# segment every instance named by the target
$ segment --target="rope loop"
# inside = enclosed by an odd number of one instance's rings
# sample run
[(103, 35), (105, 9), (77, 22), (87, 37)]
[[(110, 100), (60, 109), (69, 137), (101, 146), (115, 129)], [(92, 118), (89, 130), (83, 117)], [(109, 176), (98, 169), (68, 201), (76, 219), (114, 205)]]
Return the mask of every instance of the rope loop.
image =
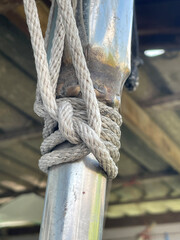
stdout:
[[(47, 172), (49, 167), (66, 162), (71, 162), (79, 159), (92, 152), (95, 156), (99, 162), (102, 167), (106, 172), (110, 178), (114, 178), (117, 174), (118, 169), (115, 164), (119, 160), (120, 156), (119, 150), (120, 146), (119, 138), (120, 136), (120, 126), (122, 122), (122, 118), (115, 109), (107, 106), (103, 103), (99, 102), (99, 109), (100, 107), (102, 126), (101, 136), (100, 138), (90, 126), (89, 128), (87, 113), (85, 109), (85, 104), (83, 100), (78, 98), (61, 98), (56, 100), (59, 110), (59, 121), (53, 121), (51, 117), (46, 116), (45, 121), (44, 132), (49, 132), (48, 136), (46, 135), (42, 144), (41, 145), (41, 150), (42, 156), (39, 162), (39, 166), (42, 171)], [(67, 139), (70, 144), (67, 144)], [(52, 157), (54, 161), (52, 163)]]
[(59, 109), (59, 121), (58, 119), (59, 128), (62, 134), (70, 143), (74, 144), (78, 144), (80, 141), (80, 139), (78, 135), (75, 130), (75, 123), (76, 119), (74, 119), (73, 114), (73, 108), (71, 104), (67, 101), (64, 101), (60, 104)]
[[(119, 140), (120, 136), (120, 126), (122, 122), (120, 114), (115, 110), (102, 103), (98, 103), (83, 51), (71, 4), (71, 0), (57, 0), (58, 10), (57, 18), (50, 56), (49, 63), (46, 52), (48, 43), (55, 0), (52, 1), (52, 5), (50, 11), (46, 35), (44, 41), (41, 29), (35, 0), (23, 0), (25, 12), (35, 59), (38, 81), (37, 85), (36, 98), (34, 109), (37, 115), (44, 118), (44, 123), (43, 136), (44, 140), (41, 146), (42, 157), (39, 161), (39, 166), (42, 171), (47, 172), (49, 167), (65, 162), (71, 162), (79, 159), (92, 152), (104, 170), (110, 178), (116, 177), (118, 170), (116, 164), (120, 156), (119, 152), (120, 144)], [(56, 99), (56, 90), (61, 64), (64, 46), (65, 35), (67, 40), (71, 55), (72, 61), (80, 87), (82, 95), (82, 99), (74, 98), (66, 98)]]

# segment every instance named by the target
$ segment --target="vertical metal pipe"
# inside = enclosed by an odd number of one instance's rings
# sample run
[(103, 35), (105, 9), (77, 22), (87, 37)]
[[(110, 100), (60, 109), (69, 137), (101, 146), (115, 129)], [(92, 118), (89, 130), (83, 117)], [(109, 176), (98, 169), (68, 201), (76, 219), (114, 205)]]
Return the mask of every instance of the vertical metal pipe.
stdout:
[[(53, 167), (49, 170), (44, 209), (39, 240), (98, 240), (102, 239), (104, 211), (107, 179), (105, 174), (92, 154), (87, 156), (74, 163), (68, 163)], [(85, 50), (88, 48), (87, 59), (88, 57), (88, 65), (93, 80), (94, 86), (100, 87), (105, 85), (112, 96), (105, 95), (105, 100), (110, 99), (114, 99), (115, 95), (119, 96), (119, 103), (123, 85), (130, 71), (130, 62), (131, 50), (130, 50), (133, 8), (133, 0), (80, 0), (78, 1), (72, 1), (75, 3), (74, 8), (76, 12), (76, 17), (82, 43)], [(66, 86), (73, 85), (74, 76), (69, 69), (73, 69), (70, 61), (67, 65), (68, 60), (63, 70), (62, 68), (60, 83), (63, 82), (63, 71), (65, 74), (65, 79), (69, 81)], [(57, 13), (57, 5), (55, 5), (52, 27), (50, 36), (54, 36), (54, 29)], [(67, 79), (66, 68), (70, 74)], [(51, 42), (47, 47), (51, 49)]]
[(72, 163), (63, 164), (57, 167), (52, 167), (49, 171), (43, 218), (41, 229), (40, 239), (47, 240), (66, 240), (75, 239), (79, 240), (90, 239), (94, 240), (98, 239), (102, 239), (105, 200), (106, 186), (106, 177), (98, 163), (90, 153), (88, 156), (72, 164)]

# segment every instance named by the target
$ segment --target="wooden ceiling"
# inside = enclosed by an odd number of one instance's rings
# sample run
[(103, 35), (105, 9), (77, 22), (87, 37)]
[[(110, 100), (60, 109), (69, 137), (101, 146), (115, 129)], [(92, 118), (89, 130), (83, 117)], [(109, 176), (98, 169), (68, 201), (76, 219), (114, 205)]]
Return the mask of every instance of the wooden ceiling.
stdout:
[[(123, 117), (121, 159), (119, 163), (119, 176), (113, 181), (109, 201), (109, 207), (107, 213), (108, 219), (113, 219), (114, 227), (120, 219), (131, 217), (135, 218), (142, 215), (157, 215), (167, 213), (175, 213), (180, 211), (180, 148), (180, 139), (179, 135), (180, 129), (180, 67), (179, 37), (180, 31), (179, 11), (180, 1), (174, 0), (155, 1), (136, 0), (136, 8), (141, 54), (144, 64), (140, 69), (140, 84), (136, 92), (130, 93), (124, 90), (121, 109)], [(36, 82), (36, 74), (31, 46), (23, 9), (22, 1), (3, 0), (0, 4), (0, 77), (1, 86), (0, 99), (0, 204), (5, 203), (18, 195), (28, 192), (34, 192), (40, 195), (44, 194), (46, 182), (46, 176), (38, 170), (38, 160), (40, 156), (39, 148), (41, 141), (42, 122), (33, 111), (33, 104), (35, 96)], [(49, 1), (37, 1), (43, 33), (45, 31), (50, 3)], [(143, 53), (144, 49), (161, 48), (166, 50), (164, 55), (153, 58), (148, 58)]]

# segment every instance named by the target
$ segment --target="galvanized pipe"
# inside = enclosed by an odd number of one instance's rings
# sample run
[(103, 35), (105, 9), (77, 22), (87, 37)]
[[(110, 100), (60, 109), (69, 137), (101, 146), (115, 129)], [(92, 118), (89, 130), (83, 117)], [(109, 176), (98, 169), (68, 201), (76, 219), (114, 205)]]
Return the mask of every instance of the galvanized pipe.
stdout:
[[(87, 156), (74, 163), (68, 163), (53, 167), (49, 169), (44, 210), (41, 227), (40, 236), (39, 240), (98, 240), (102, 239), (104, 211), (107, 179), (105, 174), (92, 154)], [(124, 83), (130, 72), (131, 42), (132, 19), (133, 13), (133, 0), (80, 0), (78, 1), (72, 1), (83, 47), (87, 59), (88, 65), (97, 95), (103, 101), (113, 106), (120, 106), (121, 93)], [(75, 96), (79, 94), (73, 67), (67, 51), (65, 49), (64, 62), (64, 67), (61, 71), (57, 94), (68, 96)], [(48, 54), (51, 45), (57, 13), (57, 5), (55, 5), (52, 27), (50, 35), (50, 42), (48, 46)]]
[(53, 167), (49, 170), (44, 211), (41, 229), (40, 239), (47, 240), (66, 240), (75, 239), (79, 240), (90, 239), (102, 239), (105, 200), (106, 186), (106, 177), (95, 158), (90, 153), (87, 157), (72, 164), (72, 163), (63, 164), (57, 167)]

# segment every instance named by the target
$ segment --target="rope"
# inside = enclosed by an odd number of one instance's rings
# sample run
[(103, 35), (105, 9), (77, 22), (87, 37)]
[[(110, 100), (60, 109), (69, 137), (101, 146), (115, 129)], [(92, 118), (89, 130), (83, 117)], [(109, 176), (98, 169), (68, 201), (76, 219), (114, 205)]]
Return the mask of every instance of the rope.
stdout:
[[(120, 126), (122, 122), (121, 116), (116, 110), (109, 107), (104, 104), (97, 101), (93, 85), (84, 55), (70, 0), (57, 0), (58, 12), (53, 41), (49, 60), (48, 62), (46, 50), (48, 47), (48, 42), (52, 19), (53, 8), (55, 0), (52, 3), (45, 40), (43, 38), (41, 29), (35, 0), (23, 0), (25, 12), (33, 49), (38, 79), (34, 109), (37, 115), (44, 118), (44, 123), (43, 136), (44, 140), (41, 146), (42, 157), (39, 161), (39, 166), (42, 171), (47, 172), (49, 167), (65, 162), (71, 162), (79, 159), (92, 152), (104, 170), (110, 178), (116, 177), (118, 170), (115, 163), (119, 160), (120, 136)], [(67, 40), (77, 78), (81, 89), (82, 99), (74, 98), (64, 98), (56, 99), (56, 90), (63, 52), (64, 46), (64, 41), (65, 35)]]

